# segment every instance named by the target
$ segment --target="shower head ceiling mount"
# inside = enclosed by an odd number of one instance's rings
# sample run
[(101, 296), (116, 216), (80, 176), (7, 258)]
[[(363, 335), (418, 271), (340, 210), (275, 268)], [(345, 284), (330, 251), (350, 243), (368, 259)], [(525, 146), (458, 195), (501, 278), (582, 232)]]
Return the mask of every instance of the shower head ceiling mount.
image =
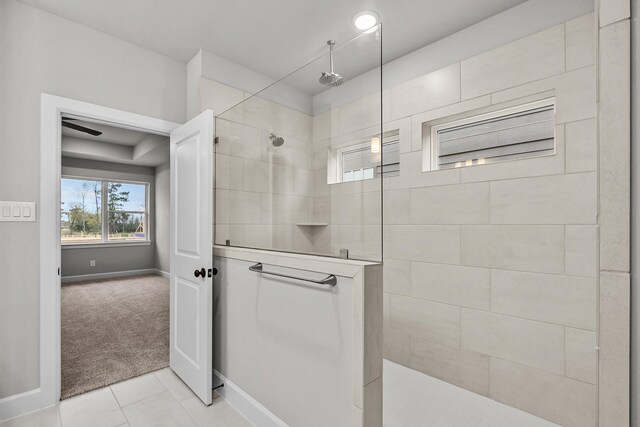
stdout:
[(344, 83), (344, 79), (341, 75), (334, 72), (332, 52), (335, 44), (335, 40), (330, 40), (326, 42), (329, 47), (330, 65), (330, 72), (323, 71), (319, 80), (320, 83), (329, 87), (335, 87), (340, 86)]

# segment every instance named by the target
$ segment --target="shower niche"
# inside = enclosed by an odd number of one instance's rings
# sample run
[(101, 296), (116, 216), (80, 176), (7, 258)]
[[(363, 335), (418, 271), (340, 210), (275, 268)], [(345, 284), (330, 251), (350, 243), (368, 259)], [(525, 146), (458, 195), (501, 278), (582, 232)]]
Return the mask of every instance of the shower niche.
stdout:
[(216, 117), (215, 230), (215, 244), (222, 245), (381, 262), (382, 232), (382, 179), (387, 174), (393, 174), (384, 158), (397, 157), (387, 143), (391, 136), (383, 135), (381, 84), (381, 30), (379, 26), (373, 31), (350, 40), (328, 40), (326, 45), (319, 44), (316, 59), (255, 94), (246, 94), (233, 106)]

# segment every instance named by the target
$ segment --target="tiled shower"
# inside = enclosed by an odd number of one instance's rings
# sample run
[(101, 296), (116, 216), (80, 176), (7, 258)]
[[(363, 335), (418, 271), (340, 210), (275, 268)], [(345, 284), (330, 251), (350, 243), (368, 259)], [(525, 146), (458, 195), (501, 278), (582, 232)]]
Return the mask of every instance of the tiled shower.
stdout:
[[(339, 257), (346, 248), (349, 258), (384, 261), (384, 358), (420, 372), (563, 425), (593, 425), (595, 418), (598, 243), (596, 239), (597, 181), (596, 79), (594, 14), (587, 14), (389, 88), (371, 75), (346, 98), (336, 87), (314, 96), (311, 111), (281, 100), (284, 86), (295, 87), (296, 73), (255, 96), (208, 79), (201, 79), (201, 106), (220, 110), (221, 98), (230, 108), (216, 118), (216, 244)], [(553, 106), (553, 152), (530, 158), (465, 165), (439, 170), (433, 167), (432, 127), (542, 102)], [(399, 170), (369, 179), (341, 182), (334, 161), (346, 146), (364, 144), (381, 135), (383, 144), (392, 139), (398, 151)], [(366, 46), (372, 58), (379, 54), (375, 35)], [(274, 147), (269, 141), (270, 132), (285, 139), (284, 146)], [(357, 45), (347, 44), (342, 52), (352, 54)]]

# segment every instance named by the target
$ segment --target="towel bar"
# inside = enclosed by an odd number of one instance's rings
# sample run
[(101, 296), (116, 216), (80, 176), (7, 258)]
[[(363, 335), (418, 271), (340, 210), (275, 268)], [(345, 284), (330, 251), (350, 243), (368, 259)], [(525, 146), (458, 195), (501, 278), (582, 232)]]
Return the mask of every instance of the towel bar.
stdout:
[(337, 282), (336, 276), (332, 274), (328, 275), (326, 278), (319, 280), (298, 277), (274, 272), (264, 271), (262, 263), (258, 263), (249, 267), (249, 271), (257, 272), (263, 274), (270, 275), (292, 279), (298, 280), (305, 281), (317, 284), (324, 285), (336, 286)]

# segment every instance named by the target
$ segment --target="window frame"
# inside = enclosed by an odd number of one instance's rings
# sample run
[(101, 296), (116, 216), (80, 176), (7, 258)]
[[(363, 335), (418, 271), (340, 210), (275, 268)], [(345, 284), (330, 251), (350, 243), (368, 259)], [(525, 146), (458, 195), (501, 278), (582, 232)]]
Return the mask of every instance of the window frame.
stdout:
[[(346, 183), (364, 181), (377, 178), (385, 174), (382, 172), (378, 173), (378, 169), (382, 170), (382, 167), (385, 166), (384, 161), (384, 157), (381, 153), (381, 159), (380, 164), (373, 167), (373, 177), (348, 181), (344, 181), (343, 158), (344, 154), (351, 152), (370, 149), (371, 145), (371, 139), (380, 135), (373, 135), (363, 142), (352, 144), (339, 148), (335, 151), (336, 165), (335, 183)], [(394, 141), (385, 143), (385, 139), (384, 134), (381, 139), (381, 152), (382, 153), (384, 145), (397, 144), (399, 151), (400, 147), (400, 134), (399, 129), (393, 129), (384, 133), (393, 133), (395, 134), (385, 137), (389, 139), (393, 137)], [(398, 175), (400, 171), (400, 165), (398, 167)], [(398, 165), (401, 163), (398, 160)]]
[[(117, 179), (93, 177), (84, 175), (62, 174), (60, 179), (70, 179), (90, 181), (96, 181), (101, 183), (101, 242), (81, 243), (64, 243), (60, 238), (60, 244), (62, 249), (66, 248), (71, 249), (127, 246), (147, 246), (152, 243), (150, 229), (151, 231), (150, 212), (150, 192), (151, 186), (149, 181), (139, 181), (127, 179)], [(145, 189), (145, 211), (108, 211), (108, 197), (103, 196), (108, 193), (108, 182), (127, 184), (144, 185)], [(126, 241), (109, 241), (109, 225), (108, 218), (110, 212), (138, 214), (144, 214), (146, 226), (145, 239)]]
[(428, 171), (439, 171), (451, 169), (449, 168), (441, 169), (438, 160), (439, 153), (438, 152), (438, 132), (443, 130), (478, 122), (499, 118), (539, 108), (552, 107), (554, 118), (554, 132), (553, 153), (539, 155), (518, 159), (511, 159), (492, 162), (484, 164), (463, 165), (458, 168), (477, 166), (482, 166), (513, 161), (519, 161), (552, 156), (557, 155), (557, 139), (555, 118), (557, 108), (556, 97), (549, 97), (540, 100), (517, 105), (492, 111), (486, 113), (476, 114), (460, 119), (447, 121), (429, 126), (429, 133), (430, 141), (429, 153), (430, 159)]

